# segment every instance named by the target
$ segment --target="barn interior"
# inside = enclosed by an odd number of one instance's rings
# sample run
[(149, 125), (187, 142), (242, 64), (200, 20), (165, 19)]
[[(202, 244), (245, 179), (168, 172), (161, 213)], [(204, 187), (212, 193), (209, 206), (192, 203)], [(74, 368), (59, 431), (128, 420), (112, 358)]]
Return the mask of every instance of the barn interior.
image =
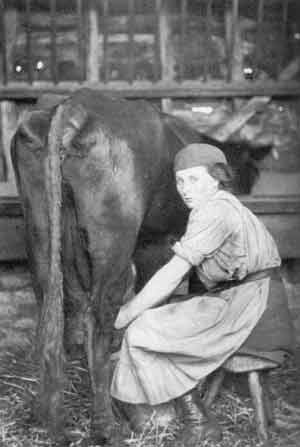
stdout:
[[(300, 123), (300, 0), (0, 0), (0, 318), (1, 322), (0, 357), (0, 445), (7, 447), (52, 445), (45, 432), (30, 420), (28, 403), (34, 394), (37, 381), (34, 361), (28, 357), (33, 345), (37, 318), (35, 299), (27, 264), (24, 222), (10, 155), (10, 143), (22, 113), (33, 108), (42, 94), (67, 96), (80, 87), (89, 87), (133, 101), (145, 99), (164, 112), (182, 118), (195, 129), (220, 141), (247, 142), (256, 151), (259, 176), (250, 191), (240, 197), (243, 203), (262, 219), (277, 243), (282, 260), (281, 273), (286, 289), (297, 342), (296, 355), (271, 374), (271, 391), (275, 405), (276, 425), (270, 429), (272, 446), (299, 447), (300, 429)], [(227, 433), (218, 447), (232, 446), (251, 447), (258, 444), (254, 411), (243, 377), (229, 376), (218, 400), (212, 406)], [(86, 367), (76, 358), (68, 363), (69, 382), (66, 393), (70, 424), (74, 433), (74, 445), (81, 445), (89, 421), (88, 382)], [(155, 434), (155, 430), (150, 429), (142, 438), (135, 438), (132, 434), (120, 435), (115, 445), (157, 447), (169, 442), (176, 446), (176, 441)], [(268, 154), (261, 158), (258, 152), (262, 146), (270, 146)]]

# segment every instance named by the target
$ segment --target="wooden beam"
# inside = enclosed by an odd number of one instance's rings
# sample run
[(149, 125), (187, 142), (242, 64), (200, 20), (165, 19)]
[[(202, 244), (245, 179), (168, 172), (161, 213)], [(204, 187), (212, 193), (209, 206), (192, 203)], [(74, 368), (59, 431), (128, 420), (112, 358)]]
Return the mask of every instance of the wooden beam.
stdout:
[[(212, 13), (212, 4), (213, 0), (208, 0), (206, 3), (206, 11), (205, 32), (205, 40), (207, 47), (208, 49), (209, 47), (211, 37), (211, 33)], [(204, 51), (204, 81), (206, 82), (209, 77), (209, 57), (208, 51)]]
[(7, 192), (12, 195), (17, 195), (17, 190), (15, 177), (10, 154), (10, 146), (12, 137), (17, 127), (17, 109), (15, 103), (10, 101), (0, 101), (0, 122), (2, 145), (3, 150), (6, 164), (6, 169), (7, 173), (6, 184), (0, 185), (0, 194), (7, 194)]
[(281, 0), (282, 13), (281, 30), (281, 41), (283, 42), (283, 46), (281, 50), (277, 52), (277, 77), (279, 76), (282, 70), (282, 67), (284, 58), (284, 54), (286, 50), (287, 44), (287, 30), (288, 16), (288, 12), (289, 0)]
[(79, 81), (81, 82), (85, 80), (86, 78), (86, 63), (85, 52), (84, 29), (84, 25), (83, 20), (84, 22), (83, 9), (83, 1), (81, 0), (76, 0), (76, 5), (77, 27), (77, 35), (78, 39), (77, 43), (78, 49), (78, 55), (79, 61), (78, 59), (79, 71)]
[(179, 59), (179, 81), (183, 81), (184, 77), (185, 67), (185, 52), (184, 54), (185, 48), (186, 29), (187, 23), (187, 0), (181, 0), (180, 17), (180, 51), (181, 53)]
[(240, 77), (241, 59), (242, 55), (240, 46), (241, 42), (240, 41), (239, 14), (239, 0), (232, 0), (232, 8), (230, 12), (228, 11), (225, 18), (226, 26), (230, 30), (226, 29), (228, 52), (228, 65), (227, 80), (230, 81), (237, 78), (237, 76)]
[(4, 25), (5, 38), (4, 43), (5, 41), (5, 54), (6, 58), (5, 62), (6, 66), (6, 80), (8, 83), (11, 78), (11, 74), (14, 68), (14, 54), (17, 38), (17, 33), (18, 13), (17, 9), (13, 8), (9, 8), (4, 11), (4, 19), (5, 27)]
[(25, 227), (23, 219), (19, 217), (15, 218), (10, 218), (0, 217), (0, 261), (7, 261), (26, 260), (25, 237)]
[(102, 0), (103, 7), (102, 26), (102, 30), (101, 30), (103, 35), (102, 46), (102, 53), (103, 55), (102, 60), (102, 64), (104, 77), (104, 81), (106, 84), (109, 80), (108, 51), (108, 32), (109, 10), (109, 0)]
[(154, 80), (157, 81), (160, 79), (161, 75), (161, 69), (160, 50), (160, 42), (161, 38), (160, 33), (160, 28), (159, 23), (162, 6), (162, 1), (164, 0), (155, 0), (155, 10), (154, 14), (155, 28), (154, 54)]
[[(175, 51), (173, 43), (171, 22), (170, 17), (171, 17), (170, 12), (171, 0), (164, 0), (159, 18), (160, 38), (160, 49), (161, 71), (161, 77), (163, 81), (174, 81), (176, 73), (175, 70)], [(161, 102), (161, 106), (163, 111), (167, 113), (171, 112), (172, 108), (172, 100), (169, 98), (163, 98)]]
[(127, 37), (128, 47), (128, 82), (131, 83), (134, 81), (135, 77), (135, 0), (128, 0), (128, 33)]
[(102, 60), (103, 55), (102, 52), (102, 46), (100, 49), (99, 40), (99, 13), (97, 7), (97, 0), (90, 0), (90, 5), (88, 12), (88, 42), (87, 65), (87, 80), (91, 82), (95, 82), (99, 81), (99, 61)]
[(1, 62), (0, 66), (1, 70), (0, 75), (0, 81), (4, 84), (6, 84), (8, 80), (7, 57), (6, 52), (7, 43), (6, 41), (6, 37), (5, 14), (4, 5), (3, 0), (0, 0), (0, 36), (2, 43), (2, 47)]
[(56, 8), (56, 0), (50, 0), (50, 4), (51, 26), (51, 78), (55, 85), (58, 81), (57, 64), (57, 50), (56, 37), (57, 33), (56, 26), (56, 15), (57, 17)]
[[(267, 198), (240, 197), (243, 203), (259, 216), (270, 231), (278, 244), (280, 253), (283, 258), (300, 258), (300, 234), (299, 230), (300, 222), (300, 196), (297, 200), (294, 198), (275, 198), (271, 200)], [(24, 243), (25, 237), (23, 217), (20, 202), (18, 198), (6, 197), (0, 197), (0, 260), (25, 259), (25, 252)]]
[(82, 86), (129, 98), (190, 98), (194, 97), (203, 98), (226, 98), (262, 96), (271, 96), (276, 97), (285, 96), (296, 97), (300, 96), (300, 82), (294, 81), (270, 82), (254, 82), (228, 83), (221, 81), (200, 82), (196, 81), (185, 81), (181, 83), (175, 82), (166, 82), (162, 81), (155, 83), (144, 81), (136, 81), (131, 84), (121, 81), (115, 81), (106, 83), (101, 82), (97, 83), (89, 82), (85, 82), (81, 84), (74, 82), (61, 82), (55, 85), (53, 83), (41, 82), (35, 82), (32, 86), (25, 83), (17, 82), (10, 82), (6, 85), (0, 85), (0, 99), (36, 99), (43, 93), (69, 94)]
[[(250, 195), (246, 196), (239, 196), (239, 198), (245, 206), (246, 205), (254, 213), (262, 216), (264, 215), (272, 217), (276, 217), (276, 215), (285, 216), (288, 218), (292, 215), (299, 216), (300, 219), (300, 196), (276, 196), (272, 197), (268, 196), (264, 196), (256, 197)], [(22, 216), (22, 212), (20, 200), (17, 196), (9, 196), (0, 195), (0, 216), (13, 217)]]
[(32, 47), (32, 39), (31, 18), (31, 0), (26, 0), (25, 12), (26, 24), (26, 54), (28, 70), (28, 83), (32, 83), (34, 79), (34, 73)]

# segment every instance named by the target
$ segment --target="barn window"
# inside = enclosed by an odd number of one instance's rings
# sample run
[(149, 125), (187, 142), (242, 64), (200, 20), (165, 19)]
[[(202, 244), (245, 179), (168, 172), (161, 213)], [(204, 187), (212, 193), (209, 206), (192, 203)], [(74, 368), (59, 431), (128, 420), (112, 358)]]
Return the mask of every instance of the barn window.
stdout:
[(44, 82), (55, 84), (66, 82), (93, 82), (113, 85), (120, 82), (130, 84), (148, 82), (154, 84), (164, 81), (172, 81), (175, 86), (191, 80), (204, 87), (209, 82), (280, 81), (285, 79), (286, 71), (294, 71), (293, 80), (300, 80), (299, 68), (300, 36), (300, 6), (298, 0), (88, 0), (1, 0), (1, 68), (1, 83), (17, 82), (30, 84)]
[(64, 2), (57, 0), (39, 1), (33, 0), (11, 1), (3, 1), (4, 10), (2, 19), (5, 41), (4, 55), (2, 52), (3, 68), (7, 69), (3, 74), (3, 78), (9, 81), (25, 82), (30, 83), (44, 81), (56, 83), (62, 81), (80, 81), (86, 77), (83, 69), (84, 59), (83, 15), (82, 2), (77, 0), (71, 0)]

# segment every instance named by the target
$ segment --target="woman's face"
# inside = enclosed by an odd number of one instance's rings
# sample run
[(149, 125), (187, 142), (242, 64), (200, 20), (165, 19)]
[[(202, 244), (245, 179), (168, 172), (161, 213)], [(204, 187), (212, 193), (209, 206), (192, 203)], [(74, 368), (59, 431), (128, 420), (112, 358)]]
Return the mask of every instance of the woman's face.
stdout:
[(187, 207), (191, 209), (197, 207), (198, 204), (202, 202), (218, 189), (218, 181), (211, 176), (208, 172), (206, 166), (199, 166), (181, 170), (176, 172), (176, 184), (178, 192), (183, 200)]

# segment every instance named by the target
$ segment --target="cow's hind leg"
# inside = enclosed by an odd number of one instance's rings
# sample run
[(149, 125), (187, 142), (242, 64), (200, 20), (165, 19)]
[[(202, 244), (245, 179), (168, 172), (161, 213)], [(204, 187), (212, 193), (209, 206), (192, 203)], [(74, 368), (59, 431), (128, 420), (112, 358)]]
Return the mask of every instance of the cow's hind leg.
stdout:
[[(93, 286), (94, 297), (102, 296), (100, 301), (96, 299), (93, 306), (93, 299), (90, 307), (87, 311), (85, 316), (86, 342), (86, 349), (89, 365), (93, 395), (91, 430), (91, 437), (94, 443), (102, 445), (110, 439), (113, 433), (115, 425), (115, 420), (112, 409), (110, 391), (111, 367), (110, 356), (111, 356), (113, 336), (113, 324), (119, 304), (118, 297), (123, 297), (132, 286), (133, 276), (133, 271), (130, 264), (120, 275), (115, 275), (119, 267), (109, 262), (109, 269), (101, 269), (106, 274), (99, 275), (98, 280)], [(114, 268), (115, 276), (111, 274), (111, 264)], [(110, 278), (109, 282), (106, 281), (104, 286), (103, 278)], [(112, 295), (117, 291), (117, 296)]]
[(91, 422), (91, 431), (90, 435), (93, 442), (102, 445), (106, 443), (112, 435), (114, 420), (111, 408), (111, 403), (109, 391), (110, 362), (109, 357), (111, 342), (112, 338), (110, 333), (101, 333), (92, 312), (88, 311), (86, 317), (87, 341), (87, 350), (93, 395)]

